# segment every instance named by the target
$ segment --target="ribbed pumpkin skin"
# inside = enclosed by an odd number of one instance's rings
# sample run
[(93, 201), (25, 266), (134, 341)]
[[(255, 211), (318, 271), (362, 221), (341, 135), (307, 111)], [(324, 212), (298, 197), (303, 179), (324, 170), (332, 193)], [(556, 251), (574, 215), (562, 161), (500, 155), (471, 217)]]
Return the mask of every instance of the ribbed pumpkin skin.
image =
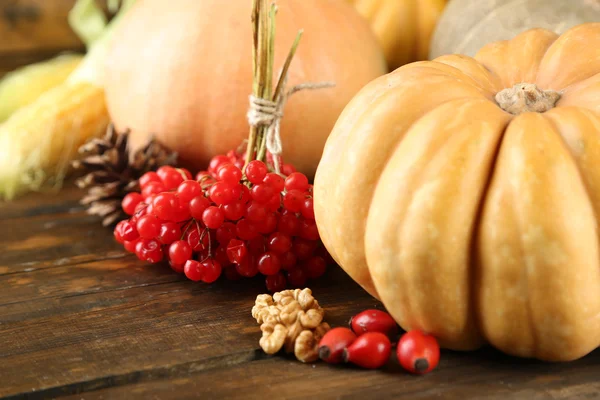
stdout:
[(600, 0), (452, 0), (442, 14), (434, 31), (429, 55), (429, 59), (433, 59), (443, 55), (452, 54), (460, 54), (472, 56), (486, 44), (502, 40), (507, 40), (528, 29), (539, 28), (547, 29), (560, 34), (576, 25), (600, 21)]
[(347, 0), (354, 5), (359, 12), (370, 22), (373, 29), (385, 54), (390, 70), (393, 70), (407, 63), (427, 59), (429, 52), (430, 40), (437, 21), (445, 6), (447, 0)]
[[(459, 350), (477, 349), (486, 342), (511, 355), (561, 362), (581, 357), (600, 345), (600, 262), (598, 220), (600, 210), (600, 23), (577, 26), (560, 36), (542, 29), (530, 30), (508, 41), (489, 44), (473, 58), (455, 55), (407, 65), (367, 85), (344, 110), (328, 140), (315, 179), (315, 214), (321, 237), (335, 260), (363, 287), (380, 300), (403, 329), (422, 329), (436, 335), (444, 347)], [(555, 108), (543, 113), (526, 112), (516, 116), (503, 111), (493, 98), (499, 91), (523, 82), (536, 84), (542, 89), (563, 92)]]
[[(252, 91), (252, 51), (251, 0), (143, 0), (133, 7), (115, 35), (114, 45), (108, 58), (106, 77), (107, 102), (111, 116), (120, 130), (131, 128), (133, 150), (153, 134), (159, 142), (178, 152), (184, 165), (193, 169), (205, 169), (212, 156), (237, 148), (248, 135), (248, 98)], [(276, 79), (299, 29), (304, 29), (304, 34), (290, 70), (288, 86), (309, 82), (335, 82), (334, 88), (297, 93), (287, 102), (281, 127), (285, 161), (293, 164), (301, 171), (312, 177), (320, 158), (325, 141), (342, 109), (365, 84), (386, 72), (385, 61), (376, 40), (367, 23), (344, 0), (287, 0), (278, 2), (274, 77)]]

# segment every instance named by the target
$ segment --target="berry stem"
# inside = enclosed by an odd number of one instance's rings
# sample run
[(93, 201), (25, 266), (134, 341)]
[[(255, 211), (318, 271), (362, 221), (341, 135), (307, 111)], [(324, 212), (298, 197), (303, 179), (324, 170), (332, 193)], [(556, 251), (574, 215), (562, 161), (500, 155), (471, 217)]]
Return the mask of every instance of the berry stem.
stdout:
[[(274, 57), (275, 49), (276, 18), (277, 8), (273, 3), (268, 10), (267, 0), (253, 0), (252, 15), (253, 37), (253, 95), (258, 98), (278, 102), (282, 96), (289, 69), (301, 39), (303, 31), (299, 31), (283, 65), (275, 90), (272, 90), (273, 84)], [(266, 142), (268, 126), (264, 125), (255, 126), (251, 124), (248, 140), (244, 169), (254, 159), (266, 162)]]

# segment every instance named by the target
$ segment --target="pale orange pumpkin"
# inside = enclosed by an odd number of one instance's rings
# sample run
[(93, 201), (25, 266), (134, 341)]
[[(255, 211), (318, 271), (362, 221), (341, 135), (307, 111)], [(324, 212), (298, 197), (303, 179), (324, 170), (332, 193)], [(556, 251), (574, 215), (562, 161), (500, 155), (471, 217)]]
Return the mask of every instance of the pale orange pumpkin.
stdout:
[[(211, 157), (237, 148), (248, 135), (247, 110), (252, 87), (252, 29), (250, 21), (252, 1), (248, 0), (143, 0), (134, 6), (117, 32), (106, 70), (106, 89), (109, 112), (119, 130), (131, 128), (134, 150), (152, 134), (160, 142), (179, 153), (183, 165), (196, 169), (205, 168)], [(288, 84), (331, 81), (336, 87), (297, 93), (286, 104), (282, 125), (283, 158), (310, 176), (314, 174), (326, 139), (343, 108), (365, 84), (386, 72), (385, 59), (367, 23), (344, 0), (288, 0), (277, 2), (278, 8), (274, 74), (276, 78), (297, 33), (302, 28), (304, 33), (290, 71)]]
[(512, 39), (487, 45), (474, 57), (451, 55), (407, 65), (367, 85), (345, 109), (328, 140), (315, 180), (315, 213), (321, 237), (335, 260), (364, 288), (380, 299), (403, 329), (422, 329), (436, 335), (444, 347), (459, 350), (475, 349), (486, 343), (512, 355), (558, 361), (580, 358), (600, 345), (600, 257), (598, 224), (600, 212), (600, 22), (576, 26), (559, 37), (550, 31), (535, 28)]

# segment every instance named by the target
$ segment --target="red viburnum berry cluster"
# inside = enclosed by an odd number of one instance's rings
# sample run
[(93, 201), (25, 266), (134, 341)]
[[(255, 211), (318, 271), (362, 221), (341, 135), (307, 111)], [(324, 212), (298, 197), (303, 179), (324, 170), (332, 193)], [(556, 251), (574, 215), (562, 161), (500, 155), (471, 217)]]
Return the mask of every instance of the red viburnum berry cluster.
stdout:
[(319, 237), (313, 210), (312, 188), (306, 176), (298, 172), (289, 164), (284, 164), (282, 170), (286, 178), (269, 170), (266, 163), (255, 160), (247, 165), (244, 177), (242, 170), (244, 163), (242, 156), (232, 151), (225, 155), (216, 156), (211, 160), (208, 170), (197, 173), (195, 181), (189, 171), (166, 166), (145, 174), (140, 180), (141, 193), (130, 193), (123, 199), (122, 208), (131, 218), (119, 222), (114, 230), (114, 237), (141, 260), (156, 264), (166, 259), (173, 270), (184, 273), (190, 280), (212, 283), (222, 275), (231, 280), (255, 276), (259, 273), (265, 276), (267, 289), (272, 292), (280, 291), (288, 287), (304, 287), (306, 281), (323, 275), (330, 258)]

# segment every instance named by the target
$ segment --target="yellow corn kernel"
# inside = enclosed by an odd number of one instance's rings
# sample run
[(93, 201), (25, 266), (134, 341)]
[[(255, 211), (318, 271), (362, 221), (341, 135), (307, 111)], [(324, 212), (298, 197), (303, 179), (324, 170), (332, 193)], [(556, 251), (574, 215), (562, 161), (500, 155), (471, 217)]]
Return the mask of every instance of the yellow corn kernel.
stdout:
[(101, 87), (85, 82), (65, 83), (49, 90), (40, 96), (36, 101), (14, 113), (4, 124), (0, 125), (0, 198), (10, 199), (25, 191), (39, 189), (42, 185), (51, 184), (59, 186), (70, 168), (70, 162), (76, 157), (78, 148), (89, 139), (103, 135), (109, 123), (109, 118), (105, 102), (104, 91)]
[(83, 55), (71, 54), (66, 54), (55, 57), (49, 60), (25, 66), (8, 73), (0, 81), (0, 123), (9, 118), (11, 114), (20, 108), (30, 104), (46, 91), (63, 83), (81, 62), (83, 58)]

